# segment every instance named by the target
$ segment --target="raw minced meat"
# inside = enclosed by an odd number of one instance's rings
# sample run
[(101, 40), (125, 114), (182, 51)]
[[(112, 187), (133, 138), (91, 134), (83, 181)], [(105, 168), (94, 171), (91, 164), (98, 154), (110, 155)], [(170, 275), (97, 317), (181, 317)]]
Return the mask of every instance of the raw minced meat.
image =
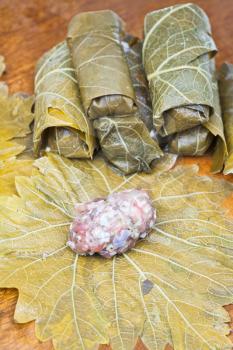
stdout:
[(133, 189), (111, 194), (105, 199), (97, 199), (93, 201), (76, 205), (76, 216), (70, 228), (69, 238), (67, 245), (75, 252), (82, 255), (91, 255), (97, 253), (107, 258), (110, 258), (115, 255), (125, 252), (134, 246), (138, 239), (146, 237), (155, 222), (156, 214), (149, 197), (148, 193), (142, 190)]

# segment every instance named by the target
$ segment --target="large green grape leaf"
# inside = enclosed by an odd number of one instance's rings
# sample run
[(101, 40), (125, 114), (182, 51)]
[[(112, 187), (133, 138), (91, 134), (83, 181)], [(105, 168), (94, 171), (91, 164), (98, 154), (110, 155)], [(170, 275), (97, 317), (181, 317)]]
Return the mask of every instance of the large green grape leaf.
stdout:
[[(110, 343), (113, 349), (132, 350), (139, 335), (149, 349), (163, 350), (167, 343), (172, 344), (175, 350), (201, 350), (231, 349), (232, 345), (227, 337), (229, 316), (222, 306), (231, 303), (233, 299), (233, 221), (221, 207), (222, 202), (232, 191), (232, 185), (226, 182), (198, 176), (198, 167), (178, 167), (166, 172), (156, 170), (147, 175), (137, 174), (126, 177), (121, 177), (114, 173), (100, 160), (72, 162), (51, 154), (35, 162), (41, 174), (30, 177), (17, 177), (16, 184), (18, 195), (0, 197), (0, 287), (14, 287), (19, 289), (19, 297), (15, 313), (15, 320), (20, 323), (36, 319), (36, 336), (43, 341), (53, 339), (54, 348), (59, 350), (96, 349), (99, 343)], [(147, 189), (157, 211), (157, 222), (149, 237), (138, 243), (134, 249), (124, 255), (108, 260), (97, 256), (85, 257), (76, 255), (66, 247), (66, 243), (69, 226), (73, 219), (75, 203), (106, 195), (113, 192), (136, 187)]]

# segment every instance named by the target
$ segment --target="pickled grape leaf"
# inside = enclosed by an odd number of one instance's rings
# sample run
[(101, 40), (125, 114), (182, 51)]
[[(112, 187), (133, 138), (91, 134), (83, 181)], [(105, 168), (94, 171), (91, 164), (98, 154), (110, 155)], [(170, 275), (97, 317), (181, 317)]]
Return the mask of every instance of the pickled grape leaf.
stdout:
[(5, 65), (4, 58), (1, 54), (0, 57), (0, 78), (1, 76), (4, 72), (6, 67)]
[(219, 92), (215, 89), (214, 96), (214, 108), (215, 112), (211, 117), (209, 121), (205, 124), (205, 126), (216, 138), (216, 143), (215, 148), (213, 152), (211, 169), (212, 173), (217, 173), (222, 171), (225, 159), (226, 158), (228, 153), (227, 148), (224, 132), (224, 128), (222, 118), (220, 103), (219, 96)]
[(225, 63), (221, 66), (219, 77), (219, 88), (220, 96), (222, 111), (224, 127), (225, 135), (228, 151), (228, 156), (225, 162), (224, 170), (224, 174), (228, 174), (233, 173), (233, 65)]
[(174, 137), (171, 137), (169, 144), (169, 148), (170, 152), (176, 153), (180, 155), (188, 156), (191, 154), (194, 156), (203, 155), (209, 148), (213, 140), (213, 136), (204, 126), (200, 125), (187, 130), (180, 133), (176, 133)]
[(142, 62), (142, 41), (135, 37), (129, 34), (127, 34), (123, 40), (122, 45), (125, 55), (126, 60), (128, 64), (131, 79), (134, 90), (135, 91), (136, 101), (139, 113), (139, 116), (147, 127), (150, 132), (153, 128), (153, 118), (151, 101), (150, 97), (148, 84), (146, 78), (145, 73)]
[[(15, 179), (15, 175), (25, 175), (29, 176), (36, 171), (33, 168), (33, 161), (29, 155), (29, 148), (30, 140), (32, 140), (30, 125), (33, 119), (32, 106), (34, 100), (33, 96), (28, 96), (22, 93), (9, 96), (8, 87), (5, 83), (1, 82), (0, 85), (0, 121), (1, 125), (0, 132), (0, 195), (7, 195), (16, 194)], [(5, 69), (4, 57), (0, 56), (0, 76)], [(22, 161), (15, 158), (16, 154), (19, 157), (25, 157), (29, 159)]]
[(131, 173), (144, 171), (145, 172), (149, 172), (151, 168), (151, 164), (153, 160), (158, 160), (163, 154), (158, 144), (151, 138), (148, 130), (143, 122), (137, 114), (131, 116), (129, 114), (127, 118), (117, 117), (112, 118), (104, 117), (95, 120), (93, 124), (97, 134), (98, 138), (104, 157), (122, 173), (126, 175)]
[[(143, 56), (145, 68), (151, 89), (154, 118), (154, 123), (163, 136), (190, 128), (201, 123), (208, 121), (208, 109), (200, 111), (206, 106), (213, 106), (213, 95), (212, 78), (209, 65), (209, 61), (216, 51), (216, 46), (210, 34), (211, 30), (208, 18), (205, 14), (197, 5), (191, 4), (182, 4), (173, 6), (152, 12), (146, 15), (144, 24), (145, 36), (143, 47)], [(165, 113), (172, 109), (180, 106), (184, 109), (178, 119), (173, 117), (171, 121), (167, 120), (168, 116)], [(188, 118), (184, 116), (185, 112), (184, 107), (188, 108)], [(198, 113), (196, 119), (194, 114), (196, 106), (198, 107)], [(180, 120), (183, 113), (183, 121)], [(179, 26), (176, 25), (179, 20)]]
[(8, 92), (8, 88), (6, 84), (2, 83), (0, 85), (0, 120), (1, 124), (0, 133), (0, 161), (2, 161), (21, 153), (24, 151), (25, 147), (22, 143), (24, 138), (31, 133), (30, 125), (33, 119), (33, 115), (31, 110), (34, 101), (34, 97), (25, 95), (20, 93), (9, 96)]
[(23, 146), (17, 144), (17, 143), (9, 141), (2, 141), (1, 132), (0, 135), (0, 161), (5, 160), (23, 152), (24, 148)]
[(115, 12), (108, 10), (101, 11), (85, 12), (74, 16), (69, 24), (68, 33), (68, 41), (71, 52), (72, 58), (79, 84), (83, 104), (86, 114), (92, 119), (104, 116), (125, 115), (133, 113), (135, 109), (135, 96), (131, 81), (128, 67), (121, 46), (121, 39), (124, 34), (124, 24), (121, 18)]
[(62, 42), (41, 57), (37, 65), (36, 71), (35, 84), (36, 99), (35, 110), (34, 143), (34, 151), (37, 156), (41, 149), (48, 146), (51, 150), (68, 157), (81, 157), (88, 158), (92, 157), (95, 146), (95, 140), (92, 126), (85, 114), (83, 109), (78, 86), (73, 67), (69, 51), (66, 42)]
[(14, 139), (17, 143), (18, 144), (24, 147), (24, 148), (23, 152), (17, 155), (17, 159), (24, 159), (31, 160), (35, 160), (35, 157), (33, 149), (33, 132), (31, 132), (31, 133), (22, 138), (19, 138), (17, 137)]
[(33, 160), (25, 159), (26, 160), (21, 160), (13, 158), (10, 158), (0, 164), (0, 195), (8, 195), (17, 194), (15, 184), (15, 177), (18, 176), (31, 176), (33, 172), (34, 173), (36, 169), (33, 166)]
[[(221, 207), (221, 203), (232, 190), (232, 184), (197, 175), (198, 167), (179, 167), (167, 172), (155, 171), (150, 174), (135, 174), (128, 177), (121, 177), (114, 173), (99, 159), (93, 161), (83, 160), (73, 163), (53, 154), (35, 161), (41, 174), (30, 177), (16, 177), (17, 196), (0, 197), (0, 287), (18, 287), (19, 295), (14, 318), (21, 323), (36, 319), (36, 336), (41, 340), (53, 339), (54, 348), (60, 350), (95, 349), (99, 343), (110, 343), (113, 350), (125, 349), (132, 350), (139, 335), (149, 349), (163, 350), (167, 343), (172, 344), (175, 350), (188, 349), (196, 350), (205, 349), (231, 349), (232, 345), (227, 337), (229, 316), (222, 306), (231, 303), (233, 298), (233, 221)], [(109, 260), (95, 256), (89, 257), (75, 255), (66, 245), (68, 230), (74, 216), (74, 207), (75, 203), (103, 196), (113, 192), (139, 187), (148, 190), (157, 212), (157, 222), (148, 238), (140, 242), (128, 253)]]
[(152, 120), (152, 111), (148, 88), (142, 65), (141, 52), (141, 44), (137, 38), (127, 35), (122, 44), (130, 72), (131, 81), (136, 94), (136, 100), (138, 109), (136, 113), (118, 117), (114, 116), (97, 118), (93, 123), (99, 142), (103, 154), (107, 160), (125, 175), (130, 173), (143, 171), (147, 172), (150, 171), (151, 162), (160, 158), (163, 154), (156, 140), (153, 140), (149, 133), (153, 129)]
[[(210, 140), (209, 133), (217, 137), (217, 141), (219, 145), (213, 158), (213, 172), (221, 171), (226, 153), (226, 148), (218, 99), (218, 91), (215, 73), (215, 66), (213, 58), (216, 52), (216, 47), (211, 35), (211, 27), (207, 16), (196, 4), (180, 4), (149, 13), (145, 18), (145, 38), (143, 46), (143, 59), (152, 98), (153, 114), (154, 125), (161, 136), (173, 135), (178, 142), (169, 145), (171, 151), (187, 155), (198, 155), (205, 152)], [(199, 139), (200, 134), (200, 124), (209, 131)], [(193, 136), (187, 139), (188, 129)]]

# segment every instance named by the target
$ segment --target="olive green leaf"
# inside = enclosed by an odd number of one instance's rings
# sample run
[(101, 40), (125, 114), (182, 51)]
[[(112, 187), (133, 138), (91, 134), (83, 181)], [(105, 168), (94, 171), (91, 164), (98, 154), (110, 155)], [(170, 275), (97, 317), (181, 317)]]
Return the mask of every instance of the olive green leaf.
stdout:
[(213, 141), (213, 135), (206, 128), (200, 125), (193, 128), (186, 130), (181, 133), (176, 133), (169, 143), (169, 148), (170, 152), (185, 156), (189, 156), (191, 155), (195, 156), (202, 155), (208, 150), (210, 146)]
[(128, 115), (128, 118), (118, 117), (111, 118), (109, 117), (103, 117), (95, 120), (93, 124), (96, 131), (101, 148), (104, 155), (108, 161), (121, 171), (121, 173), (126, 175), (131, 173), (144, 171), (149, 172), (151, 168), (151, 163), (153, 160), (157, 161), (163, 154), (157, 142), (152, 139), (143, 121), (141, 120), (139, 115), (136, 112), (134, 116)]
[[(197, 5), (188, 3), (173, 6), (147, 14), (145, 18), (145, 38), (143, 46), (143, 58), (152, 98), (153, 114), (154, 125), (161, 136), (171, 135), (168, 142), (174, 138), (173, 143), (169, 145), (171, 151), (186, 155), (199, 155), (205, 152), (213, 138), (210, 139), (209, 133), (217, 137), (219, 145), (213, 158), (212, 172), (221, 171), (226, 153), (226, 147), (218, 99), (218, 89), (215, 75), (215, 66), (213, 58), (216, 52), (216, 47), (212, 37), (210, 24), (207, 16)], [(204, 133), (200, 126), (201, 125), (209, 131)], [(187, 138), (190, 129), (191, 138)]]
[(6, 67), (5, 65), (4, 58), (1, 54), (0, 57), (0, 78), (1, 76), (4, 72)]
[(71, 52), (72, 58), (79, 84), (83, 104), (86, 114), (92, 119), (104, 116), (117, 116), (131, 114), (135, 109), (135, 96), (127, 64), (121, 45), (121, 40), (124, 33), (124, 24), (121, 18), (115, 12), (108, 10), (101, 11), (85, 12), (73, 17), (69, 25), (68, 32), (68, 41)]
[(222, 110), (224, 127), (225, 135), (228, 151), (228, 156), (225, 162), (224, 173), (225, 174), (233, 173), (233, 65), (225, 63), (221, 66), (219, 77), (219, 86), (221, 105)]
[[(192, 122), (187, 128), (195, 127), (195, 122), (190, 115), (195, 106), (194, 105), (213, 106), (213, 93), (212, 78), (209, 63), (216, 50), (215, 44), (210, 34), (211, 30), (208, 18), (205, 14), (197, 5), (191, 4), (182, 4), (170, 7), (147, 14), (145, 18), (145, 38), (143, 46), (143, 58), (145, 68), (151, 89), (154, 119), (155, 126), (163, 132), (162, 136), (169, 134), (170, 132), (186, 130), (184, 125), (179, 125), (179, 119), (175, 118), (172, 120), (175, 125), (170, 125), (163, 113), (171, 109), (180, 106), (184, 106), (191, 107), (188, 120), (183, 120), (183, 124)], [(203, 111), (203, 114), (199, 113), (199, 123), (209, 119), (207, 111)], [(202, 116), (204, 120), (200, 120)]]
[(153, 127), (151, 101), (150, 102), (149, 92), (142, 64), (141, 51), (141, 42), (133, 36), (127, 35), (122, 42), (122, 46), (124, 50), (130, 73), (132, 84), (135, 91), (138, 110), (132, 115), (117, 117), (104, 117), (96, 119), (93, 124), (104, 156), (107, 160), (124, 174), (129, 174), (135, 172), (145, 171), (146, 172), (150, 171), (150, 167), (153, 160), (157, 161), (163, 154), (156, 140), (152, 139), (150, 132)]
[(92, 126), (85, 115), (83, 109), (76, 78), (69, 51), (66, 42), (62, 42), (43, 55), (37, 64), (35, 80), (35, 90), (36, 94), (35, 113), (34, 140), (34, 149), (37, 156), (41, 148), (48, 147), (53, 151), (68, 157), (82, 157), (87, 158), (92, 157), (95, 146), (95, 141)]
[[(95, 349), (99, 343), (110, 343), (113, 349), (133, 349), (139, 335), (149, 349), (163, 350), (167, 343), (172, 344), (175, 350), (187, 349), (198, 350), (231, 349), (231, 343), (227, 337), (229, 316), (222, 306), (233, 301), (233, 221), (220, 206), (222, 201), (232, 190), (232, 185), (226, 182), (197, 176), (197, 167), (179, 167), (167, 172), (156, 171), (150, 174), (121, 177), (114, 173), (99, 159), (93, 162), (83, 160), (73, 163), (52, 154), (36, 161), (35, 165), (39, 168), (40, 175), (29, 177), (16, 177), (17, 196), (0, 197), (0, 287), (18, 287), (19, 295), (14, 318), (18, 322), (25, 322), (36, 319), (36, 336), (41, 340), (53, 339), (54, 348), (60, 350)], [(74, 207), (75, 203), (91, 200), (114, 192), (139, 187), (148, 190), (157, 212), (157, 223), (148, 238), (140, 242), (128, 253), (109, 260), (97, 256), (89, 257), (75, 255), (66, 245), (68, 230), (75, 214)]]
[(30, 126), (33, 119), (33, 115), (31, 110), (34, 99), (33, 96), (28, 96), (20, 93), (9, 96), (8, 92), (8, 88), (6, 84), (2, 83), (0, 85), (0, 121), (1, 125), (0, 132), (0, 160), (2, 161), (21, 153), (22, 153), (25, 148), (23, 144), (23, 138), (31, 133)]

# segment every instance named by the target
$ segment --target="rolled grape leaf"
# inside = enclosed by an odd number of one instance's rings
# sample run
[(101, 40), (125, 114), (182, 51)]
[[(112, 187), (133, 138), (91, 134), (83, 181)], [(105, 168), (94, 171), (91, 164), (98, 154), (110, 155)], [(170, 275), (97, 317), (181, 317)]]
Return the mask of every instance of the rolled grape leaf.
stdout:
[[(217, 99), (218, 93), (213, 57), (216, 52), (216, 47), (211, 35), (211, 27), (207, 16), (199, 7), (193, 4), (182, 4), (149, 13), (145, 19), (145, 38), (143, 46), (143, 60), (152, 99), (153, 113), (153, 122), (156, 129), (161, 136), (173, 135), (177, 139), (183, 139), (178, 148), (180, 153), (188, 155), (203, 154), (208, 148), (212, 137), (205, 131), (206, 139), (202, 133), (202, 142), (199, 143), (200, 130), (198, 126), (202, 125), (212, 134), (218, 137), (221, 148), (221, 153), (218, 157), (214, 157), (213, 171), (220, 171), (222, 166), (222, 160), (225, 156), (226, 150), (222, 123)], [(187, 130), (191, 130), (190, 147), (188, 147), (187, 140)], [(185, 131), (185, 134), (176, 135)]]
[(150, 132), (153, 128), (151, 103), (147, 84), (142, 65), (141, 52), (141, 43), (136, 39), (128, 35), (122, 43), (129, 68), (131, 80), (136, 93), (136, 102), (139, 109), (132, 115), (127, 115), (123, 118), (122, 116), (118, 117), (104, 117), (96, 119), (93, 124), (96, 131), (103, 154), (107, 160), (124, 174), (129, 174), (135, 172), (145, 171), (146, 172), (150, 171), (150, 165), (152, 161), (159, 158), (163, 154), (159, 147), (158, 143), (150, 137)]
[(135, 93), (137, 107), (139, 112), (138, 116), (144, 123), (149, 131), (153, 129), (152, 106), (148, 88), (148, 84), (146, 78), (142, 62), (142, 41), (135, 37), (127, 34), (122, 42), (122, 46), (124, 51), (126, 60), (128, 64), (131, 79)]
[(121, 39), (124, 33), (124, 24), (120, 17), (112, 11), (106, 10), (102, 11), (81, 13), (77, 15), (71, 20), (68, 30), (68, 41), (77, 77), (79, 83), (82, 100), (85, 111), (91, 119), (108, 116), (126, 116), (134, 112), (136, 108), (136, 104), (134, 91), (130, 77), (128, 66), (123, 53), (121, 45)]
[[(224, 350), (232, 348), (232, 343), (226, 336), (229, 332), (229, 316), (222, 306), (232, 302), (233, 284), (233, 220), (220, 205), (232, 192), (232, 185), (225, 181), (197, 175), (198, 167), (178, 167), (168, 172), (157, 172), (153, 169), (151, 174), (135, 174), (128, 177), (117, 176), (102, 160), (80, 160), (75, 163), (50, 153), (49, 156), (39, 159), (35, 163), (41, 173), (30, 177), (21, 176), (16, 179), (17, 196), (0, 196), (0, 287), (17, 288), (19, 292), (14, 318), (19, 324), (36, 320), (35, 327), (37, 337), (42, 341), (52, 340), (56, 350), (90, 350), (97, 349), (99, 343), (110, 344), (112, 350), (133, 350), (140, 335), (148, 350), (164, 350), (167, 343), (171, 344), (175, 350)], [(137, 244), (135, 248), (125, 254), (106, 261), (95, 255), (91, 257), (79, 256), (66, 246), (69, 229), (75, 215), (75, 204), (107, 196), (110, 194), (139, 187), (147, 191), (157, 212), (157, 220), (150, 235)]]
[(49, 151), (54, 152), (56, 152), (65, 156), (69, 158), (76, 158), (78, 157), (85, 158), (88, 156), (84, 156), (80, 154), (80, 147), (84, 153), (88, 153), (88, 147), (85, 142), (81, 137), (82, 135), (79, 133), (78, 135), (76, 130), (65, 128), (56, 127), (48, 130), (48, 147)]
[(0, 57), (0, 77), (4, 72), (6, 67), (5, 64), (4, 58), (1, 54)]
[(169, 146), (169, 151), (175, 153), (182, 155), (188, 155), (192, 154), (194, 156), (203, 155), (207, 151), (210, 146), (212, 142), (214, 137), (206, 128), (200, 125), (176, 134), (172, 137), (170, 142), (168, 142)]
[(224, 170), (224, 174), (233, 173), (233, 65), (225, 63), (222, 66), (220, 70), (219, 81), (220, 99), (221, 103), (224, 128), (225, 135), (228, 151), (228, 156), (225, 162)]
[(40, 150), (47, 147), (52, 150), (67, 157), (84, 158), (88, 158), (92, 157), (95, 146), (95, 140), (91, 123), (85, 115), (79, 94), (79, 90), (70, 55), (66, 42), (62, 42), (44, 55), (39, 61), (36, 68), (35, 87), (36, 96), (35, 111), (34, 140), (34, 151), (37, 156)]
[(94, 126), (96, 130), (99, 141), (103, 154), (107, 160), (124, 174), (129, 174), (142, 171), (149, 172), (150, 170), (150, 165), (153, 160), (160, 157), (162, 153), (157, 143), (151, 137), (145, 125), (136, 113), (133, 117), (129, 115), (125, 118), (118, 117), (112, 118), (106, 117), (94, 121)]
[(210, 119), (205, 125), (206, 128), (215, 136), (216, 142), (212, 157), (212, 161), (211, 170), (212, 173), (217, 173), (222, 171), (223, 170), (224, 162), (226, 158), (228, 153), (227, 148), (224, 132), (224, 128), (222, 118), (222, 114), (220, 105), (219, 92), (217, 88), (215, 91), (214, 89), (214, 109), (215, 113), (211, 115)]

